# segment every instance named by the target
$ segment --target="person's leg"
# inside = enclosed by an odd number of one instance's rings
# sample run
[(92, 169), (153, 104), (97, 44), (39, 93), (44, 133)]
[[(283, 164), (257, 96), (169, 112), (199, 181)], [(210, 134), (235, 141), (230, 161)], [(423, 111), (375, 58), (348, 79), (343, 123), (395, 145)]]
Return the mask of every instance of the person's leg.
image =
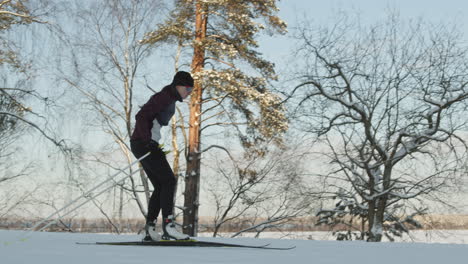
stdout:
[(182, 234), (177, 231), (174, 223), (173, 210), (173, 206), (175, 186), (176, 183), (174, 174), (167, 160), (165, 155), (161, 149), (157, 149), (152, 151), (148, 157), (141, 161), (141, 163), (144, 169), (152, 183), (155, 189), (151, 197), (148, 209), (148, 216), (147, 221), (154, 221), (158, 215), (160, 208), (162, 209), (163, 219), (163, 239), (188, 239), (189, 236)]
[(190, 237), (177, 231), (174, 217), (173, 212), (174, 194), (176, 181), (172, 170), (167, 160), (165, 155), (162, 150), (156, 151), (155, 152), (158, 156), (158, 162), (155, 163), (158, 169), (157, 177), (160, 184), (160, 199), (163, 218), (163, 222), (162, 224), (163, 230), (163, 234), (162, 239), (168, 239), (185, 240), (190, 238)]
[[(148, 209), (146, 221), (148, 223), (153, 223), (157, 218), (159, 214), (161, 207), (160, 205), (161, 203), (160, 199), (161, 187), (157, 177), (158, 171), (156, 164), (158, 163), (159, 155), (152, 153), (140, 162), (148, 178), (152, 184), (154, 189), (149, 201), (148, 205)], [(131, 141), (131, 147), (132, 151), (137, 158), (138, 158), (146, 154), (147, 149), (142, 142), (138, 142)]]
[(167, 160), (165, 155), (162, 150), (158, 149), (158, 150), (153, 152), (151, 156), (154, 156), (154, 161), (152, 158), (151, 162), (153, 167), (156, 171), (156, 180), (158, 183), (159, 205), (162, 210), (162, 214), (163, 218), (167, 218), (168, 216), (173, 214), (173, 207), (175, 184), (175, 177), (171, 168)]
[(160, 204), (161, 204), (160, 200), (160, 196), (161, 192), (160, 184), (155, 181), (154, 177), (149, 177), (154, 189), (149, 201), (148, 206), (147, 223), (151, 223), (153, 222), (158, 218), (161, 208)]

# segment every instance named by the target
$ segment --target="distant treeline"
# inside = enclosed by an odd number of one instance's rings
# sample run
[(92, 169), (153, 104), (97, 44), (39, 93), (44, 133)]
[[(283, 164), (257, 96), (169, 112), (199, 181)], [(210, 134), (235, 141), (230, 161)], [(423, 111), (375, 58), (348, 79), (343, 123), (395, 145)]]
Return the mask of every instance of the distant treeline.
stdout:
[[(98, 233), (140, 233), (144, 227), (145, 221), (142, 219), (113, 219), (110, 221), (107, 219), (97, 219), (73, 218), (71, 219), (65, 219), (47, 228), (46, 231), (57, 232), (75, 232)], [(424, 230), (468, 230), (468, 215), (427, 215), (418, 218)], [(329, 226), (321, 225), (317, 227), (317, 217), (308, 217), (306, 218), (298, 218), (265, 230), (266, 231), (283, 231), (287, 232), (316, 231), (330, 231), (347, 230), (348, 226), (342, 225), (337, 225), (331, 230)], [(0, 218), (0, 229), (23, 230), (31, 227), (42, 219)], [(267, 219), (255, 219), (244, 218), (242, 219), (236, 219), (223, 225), (219, 232), (237, 232), (252, 226), (266, 220)], [(200, 219), (200, 228), (199, 232), (212, 232), (214, 229), (213, 219), (206, 217)], [(356, 222), (356, 228), (359, 228)]]

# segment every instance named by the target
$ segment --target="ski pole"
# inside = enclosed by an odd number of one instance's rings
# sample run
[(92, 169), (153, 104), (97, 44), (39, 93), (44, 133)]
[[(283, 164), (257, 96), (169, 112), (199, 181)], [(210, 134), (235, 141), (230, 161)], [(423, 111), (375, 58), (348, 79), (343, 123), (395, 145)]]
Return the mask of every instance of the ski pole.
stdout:
[[(66, 216), (78, 209), (85, 204), (90, 201), (96, 198), (116, 185), (125, 180), (125, 178), (108, 187), (99, 193), (93, 196), (92, 196), (80, 204), (69, 211), (63, 215), (50, 222), (46, 225), (38, 230), (36, 231), (39, 232), (45, 229), (51, 225), (57, 222)], [(130, 176), (142, 170), (140, 168), (129, 175)]]
[(89, 195), (91, 193), (95, 190), (103, 185), (113, 179), (122, 172), (147, 157), (150, 153), (150, 152), (146, 153), (146, 154), (123, 169), (122, 169), (117, 172), (112, 176), (99, 184), (84, 194), (74, 200), (55, 212), (45, 219), (41, 221), (35, 225), (29, 231), (33, 231), (38, 227), (49, 220), (56, 215), (60, 214), (59, 213), (75, 203), (82, 198)]

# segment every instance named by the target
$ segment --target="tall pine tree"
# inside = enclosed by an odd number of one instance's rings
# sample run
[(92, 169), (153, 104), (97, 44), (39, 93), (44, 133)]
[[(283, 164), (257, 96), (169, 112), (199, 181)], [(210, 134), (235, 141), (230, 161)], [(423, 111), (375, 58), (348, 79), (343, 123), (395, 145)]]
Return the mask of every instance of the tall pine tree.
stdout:
[[(271, 34), (286, 32), (286, 24), (276, 14), (278, 10), (275, 0), (177, 0), (168, 20), (158, 26), (156, 30), (148, 33), (142, 44), (152, 44), (163, 42), (177, 43), (193, 49), (191, 60), (191, 71), (195, 80), (194, 90), (191, 96), (188, 152), (187, 161), (184, 210), (184, 233), (195, 236), (198, 230), (198, 215), (200, 180), (202, 116), (215, 116), (218, 123), (231, 125), (233, 132), (237, 134), (243, 146), (251, 153), (261, 155), (262, 151), (257, 148), (260, 142), (268, 140), (280, 144), (282, 134), (288, 129), (287, 120), (279, 97), (269, 91), (268, 82), (277, 79), (273, 63), (263, 59), (257, 50), (258, 46), (256, 38), (261, 30)], [(206, 110), (202, 111), (202, 106), (206, 106)], [(220, 122), (224, 118), (224, 122)]]

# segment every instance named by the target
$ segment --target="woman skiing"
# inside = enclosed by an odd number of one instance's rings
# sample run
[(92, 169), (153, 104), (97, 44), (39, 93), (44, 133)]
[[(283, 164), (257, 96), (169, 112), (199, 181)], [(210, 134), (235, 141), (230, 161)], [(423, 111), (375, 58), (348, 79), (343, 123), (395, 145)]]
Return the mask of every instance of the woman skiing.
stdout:
[(135, 128), (131, 136), (130, 145), (133, 153), (138, 159), (150, 151), (149, 156), (141, 160), (141, 164), (152, 184), (154, 188), (148, 206), (148, 211), (145, 228), (146, 234), (144, 241), (156, 241), (161, 239), (156, 231), (156, 225), (158, 216), (161, 209), (163, 218), (162, 227), (163, 232), (162, 239), (166, 240), (173, 239), (178, 240), (189, 239), (189, 236), (176, 231), (172, 209), (173, 210), (174, 193), (176, 181), (172, 170), (167, 160), (164, 152), (159, 145), (161, 137), (160, 130), (162, 126), (167, 126), (175, 111), (175, 104), (177, 101), (181, 102), (190, 95), (193, 89), (193, 79), (189, 72), (179, 71), (175, 75), (171, 84), (167, 85), (159, 92), (151, 96), (147, 103), (143, 105), (136, 115), (136, 119)]

